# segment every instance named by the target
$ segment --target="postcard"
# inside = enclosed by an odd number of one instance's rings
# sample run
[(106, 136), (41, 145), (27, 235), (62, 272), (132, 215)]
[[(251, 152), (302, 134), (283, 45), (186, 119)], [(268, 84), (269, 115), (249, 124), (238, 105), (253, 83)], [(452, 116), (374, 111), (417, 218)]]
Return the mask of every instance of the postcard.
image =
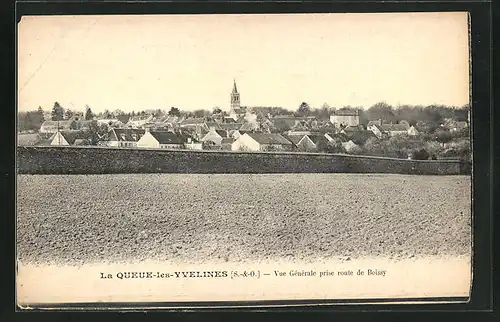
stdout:
[(400, 13), (128, 15), (23, 16), (17, 27), (17, 76), (16, 290), (18, 309), (256, 307), (343, 304), (468, 302), (472, 283), (472, 170), (469, 17), (467, 12)]

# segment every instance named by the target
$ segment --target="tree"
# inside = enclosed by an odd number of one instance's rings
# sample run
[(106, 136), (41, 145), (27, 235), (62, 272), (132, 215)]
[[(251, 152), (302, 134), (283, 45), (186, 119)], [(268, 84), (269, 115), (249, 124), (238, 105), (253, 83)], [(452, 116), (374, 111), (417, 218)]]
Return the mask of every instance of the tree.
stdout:
[(217, 107), (214, 107), (212, 114), (213, 115), (221, 114), (223, 112), (220, 108), (216, 106)]
[(91, 109), (87, 104), (86, 107), (85, 120), (92, 120), (94, 118), (94, 114), (93, 114)]
[(179, 116), (177, 117), (181, 116), (181, 114), (179, 109), (175, 107), (171, 107), (171, 108), (168, 113), (169, 116)]
[(153, 114), (156, 118), (160, 118), (164, 116), (165, 116), (165, 115), (164, 111), (160, 109), (156, 109), (153, 113)]
[(71, 118), (72, 116), (73, 118), (74, 112), (69, 109), (67, 109), (64, 114), (64, 118), (67, 120)]
[(385, 102), (379, 102), (370, 107), (367, 111), (367, 118), (370, 120), (376, 120), (380, 119), (392, 122), (396, 122), (397, 118), (395, 117), (393, 107)]
[(108, 130), (108, 126), (105, 124), (100, 124), (95, 120), (93, 120), (89, 125), (90, 139), (90, 144), (92, 145), (96, 145), (99, 143), (98, 142), (102, 141), (105, 135), (107, 134)]
[(306, 116), (310, 114), (311, 110), (310, 106), (305, 102), (302, 102), (299, 107), (297, 111), (297, 114), (300, 116)]
[(193, 117), (197, 118), (201, 118), (202, 117), (207, 116), (207, 115), (209, 112), (205, 110), (201, 109), (197, 110), (196, 110), (192, 112)]
[(419, 160), (428, 160), (430, 156), (430, 155), (423, 147), (422, 149), (414, 151), (412, 155), (412, 159)]
[(450, 142), (453, 138), (452, 134), (448, 131), (439, 131), (437, 134), (436, 140), (444, 145), (442, 146), (444, 147), (446, 143)]
[(25, 115), (24, 120), (24, 130), (28, 130), (28, 131), (33, 129), (33, 126), (30, 113), (31, 112), (27, 112)]
[(53, 121), (58, 121), (63, 120), (64, 116), (64, 108), (57, 102), (55, 102), (52, 110), (51, 115)]
[(107, 109), (103, 112), (103, 117), (104, 119), (108, 119), (113, 118), (113, 116), (111, 112)]
[(41, 123), (42, 124), (45, 120), (44, 112), (41, 106), (39, 106), (37, 110), (37, 113)]

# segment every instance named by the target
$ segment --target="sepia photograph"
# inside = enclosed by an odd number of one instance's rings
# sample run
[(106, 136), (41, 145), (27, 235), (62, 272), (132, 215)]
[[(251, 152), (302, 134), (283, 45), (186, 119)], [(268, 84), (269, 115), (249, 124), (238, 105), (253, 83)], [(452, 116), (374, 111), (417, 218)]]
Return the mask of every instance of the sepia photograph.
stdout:
[(267, 301), (281, 301), (280, 305), (296, 305), (309, 301), (408, 302), (468, 302), (472, 281), (472, 156), (469, 16), (467, 12), (428, 12), (422, 13), (242, 14), (152, 15), (69, 15), (23, 16), (17, 26), (16, 271), (17, 306), (22, 309), (90, 306), (94, 303), (151, 308), (198, 305), (258, 306)]

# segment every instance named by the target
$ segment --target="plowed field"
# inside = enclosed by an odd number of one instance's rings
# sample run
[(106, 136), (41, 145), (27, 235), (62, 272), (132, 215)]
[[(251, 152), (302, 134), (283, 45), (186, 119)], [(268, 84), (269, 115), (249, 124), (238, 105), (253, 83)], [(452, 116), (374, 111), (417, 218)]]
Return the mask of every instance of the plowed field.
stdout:
[(469, 255), (471, 240), (471, 219), (470, 176), (420, 176), (357, 174), (200, 174), (114, 174), (110, 175), (18, 175), (17, 250), (18, 258), (24, 263), (78, 263), (127, 262), (151, 259), (196, 263), (201, 261), (222, 262), (239, 262), (281, 259), (308, 261), (328, 259), (374, 257), (406, 258), (424, 256)]

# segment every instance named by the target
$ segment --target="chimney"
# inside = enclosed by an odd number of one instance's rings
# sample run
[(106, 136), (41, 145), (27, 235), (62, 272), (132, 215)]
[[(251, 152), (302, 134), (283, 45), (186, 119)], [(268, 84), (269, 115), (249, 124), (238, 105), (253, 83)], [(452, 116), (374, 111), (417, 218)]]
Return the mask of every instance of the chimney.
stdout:
[(150, 132), (150, 128), (149, 127), (145, 127), (145, 133), (149, 133)]

